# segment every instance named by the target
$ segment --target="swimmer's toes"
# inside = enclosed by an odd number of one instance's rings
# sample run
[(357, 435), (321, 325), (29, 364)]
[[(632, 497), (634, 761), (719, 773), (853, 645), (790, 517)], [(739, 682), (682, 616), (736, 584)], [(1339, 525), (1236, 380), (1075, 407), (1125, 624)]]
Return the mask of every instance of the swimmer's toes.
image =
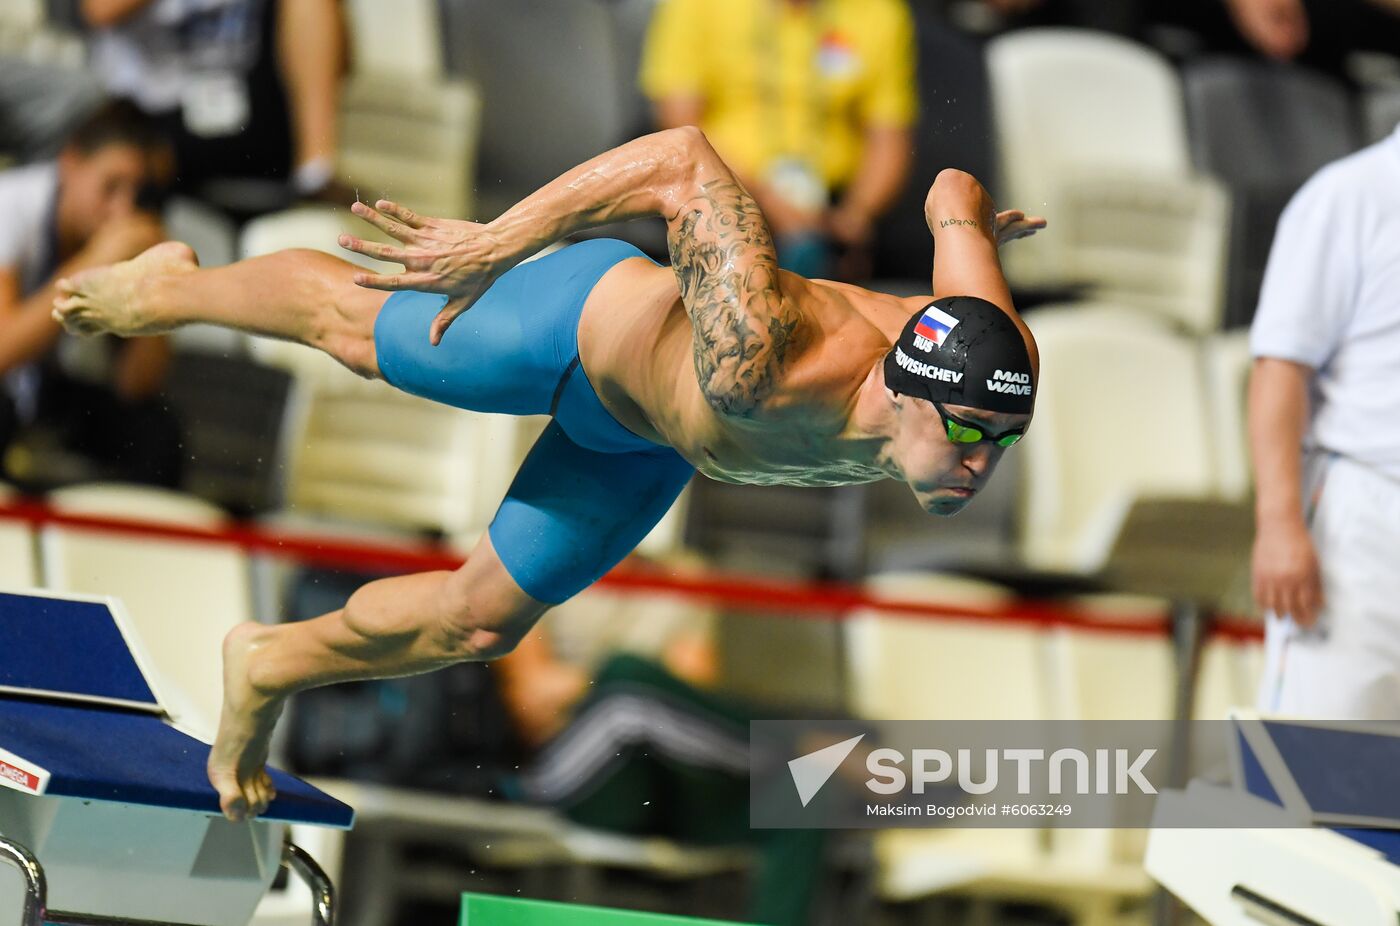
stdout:
[(277, 796), (277, 791), (270, 779), (265, 777), (262, 791), (257, 812), (258, 816), (264, 814), (275, 800)]
[(71, 297), (54, 302), (54, 315), (56, 319), (66, 324), (70, 324), (80, 319), (84, 307), (79, 297)]
[(275, 793), (269, 777), (264, 773), (260, 773), (251, 781), (248, 789), (250, 793), (250, 816), (258, 816), (265, 812), (272, 800)]
[(248, 811), (248, 801), (240, 791), (229, 794), (222, 794), (220, 802), (220, 806), (225, 818), (233, 822), (238, 822), (242, 820)]
[(211, 785), (218, 794), (221, 811), (229, 820), (238, 820), (246, 810), (248, 803), (244, 790), (240, 785), (235, 774), (232, 770), (211, 764), (206, 771)]

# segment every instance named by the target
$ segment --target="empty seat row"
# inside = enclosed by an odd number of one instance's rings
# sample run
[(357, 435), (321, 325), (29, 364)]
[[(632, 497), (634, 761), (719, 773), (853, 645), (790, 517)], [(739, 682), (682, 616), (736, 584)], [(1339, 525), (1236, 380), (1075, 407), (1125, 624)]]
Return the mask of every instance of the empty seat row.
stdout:
[[(931, 572), (874, 576), (866, 586), (877, 595), (899, 601), (924, 601), (967, 610), (967, 617), (935, 618), (886, 610), (860, 610), (847, 617), (844, 633), (849, 707), (855, 714), (873, 719), (1018, 720), (1171, 720), (1177, 678), (1171, 638), (1163, 631), (1168, 616), (1166, 602), (1121, 594), (1068, 600), (1064, 608), (1083, 617), (1083, 624), (1067, 627), (987, 618), (986, 613), (1015, 603), (1012, 591), (993, 582)], [(1257, 644), (1212, 641), (1196, 705), (1198, 719), (1222, 719), (1228, 710), (1255, 702)], [(1111, 614), (1116, 624), (1098, 631), (1092, 626), (1095, 615)], [(1122, 631), (1119, 622), (1141, 621), (1142, 633)]]
[(1229, 199), (1221, 186), (1193, 169), (1187, 138), (1185, 108), (1179, 77), (1166, 58), (1141, 45), (1106, 34), (1074, 29), (1036, 29), (1008, 34), (991, 42), (987, 54), (1004, 205), (1048, 216), (1052, 230), (1027, 246), (1008, 248), (1003, 261), (1013, 285), (1054, 290), (1078, 289), (1157, 311), (1195, 331), (1213, 331), (1220, 319)]
[[(878, 595), (896, 600), (933, 601), (968, 608), (965, 620), (870, 610), (852, 614), (846, 624), (848, 697), (853, 713), (872, 720), (1169, 720), (1176, 680), (1171, 642), (1164, 634), (1147, 632), (1166, 617), (1162, 603), (1122, 597), (1075, 603), (1087, 617), (1105, 609), (1119, 619), (1143, 621), (1144, 634), (1095, 630), (1092, 626), (1056, 627), (988, 620), (977, 615), (1013, 602), (1009, 589), (955, 575), (909, 574), (875, 577), (868, 586)], [(1031, 900), (1062, 908), (1076, 924), (1116, 924), (1123, 903), (1143, 901), (1152, 887), (1141, 865), (1145, 842), (1143, 830), (948, 829), (887, 830), (875, 834), (876, 894), (886, 901), (912, 904), (946, 891), (998, 899)], [(1253, 703), (1259, 662), (1258, 645), (1216, 641), (1207, 646), (1198, 687), (1197, 718), (1221, 718), (1229, 708)]]
[(1042, 368), (1034, 427), (1016, 451), (1024, 455), (1020, 527), (1022, 560), (1034, 567), (1090, 573), (1103, 566), (1123, 519), (1135, 500), (1156, 497), (1211, 499), (1240, 505), (1250, 483), (1244, 422), (1245, 390), (1250, 360), (1242, 334), (1222, 334), (1203, 340), (1184, 335), (1158, 320), (1119, 305), (1089, 304), (1039, 309), (1026, 316), (1040, 349)]

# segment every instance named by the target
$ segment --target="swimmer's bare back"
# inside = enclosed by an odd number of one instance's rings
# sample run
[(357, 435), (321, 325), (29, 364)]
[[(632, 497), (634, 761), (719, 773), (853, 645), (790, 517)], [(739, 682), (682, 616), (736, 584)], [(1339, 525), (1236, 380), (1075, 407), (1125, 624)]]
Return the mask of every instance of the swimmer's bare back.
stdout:
[[(489, 225), (418, 216), (392, 203), (356, 204), (354, 211), (403, 243), (397, 247), (346, 236), (341, 245), (369, 256), (404, 264), (401, 275), (360, 274), (355, 281), (371, 288), (439, 292), (451, 298), (434, 328), (435, 338), (505, 270), (567, 234), (602, 223), (659, 214), (667, 221), (671, 266), (661, 268), (644, 259), (622, 261), (602, 278), (587, 298), (579, 331), (581, 363), (609, 412), (638, 434), (672, 446), (705, 475), (732, 482), (830, 485), (869, 482), (893, 475), (881, 458), (882, 436), (867, 424), (885, 398), (879, 371), (882, 359), (907, 321), (930, 297), (899, 298), (829, 281), (811, 281), (781, 270), (761, 210), (698, 130), (686, 127), (650, 135), (606, 153), (544, 187)], [(1046, 223), (1014, 211), (997, 214), (984, 188), (968, 174), (952, 170), (941, 172), (925, 203), (938, 258), (932, 295), (974, 295), (995, 303), (1020, 324), (998, 262), (997, 245), (1032, 233)]]

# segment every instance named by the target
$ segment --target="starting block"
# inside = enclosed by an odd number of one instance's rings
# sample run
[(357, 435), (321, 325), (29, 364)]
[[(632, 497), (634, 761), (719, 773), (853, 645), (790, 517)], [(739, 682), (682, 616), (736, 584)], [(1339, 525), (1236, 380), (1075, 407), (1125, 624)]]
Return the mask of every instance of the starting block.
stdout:
[(1394, 785), (1394, 770), (1400, 763), (1400, 723), (1330, 723), (1236, 714), (1229, 726), (1230, 783), (1223, 785), (1193, 780), (1184, 791), (1163, 791), (1155, 808), (1159, 824), (1151, 832), (1145, 862), (1148, 872), (1212, 926), (1257, 926), (1262, 923), (1296, 926), (1394, 926), (1400, 916), (1400, 797)]
[(177, 923), (189, 926), (246, 926), (281, 866), (288, 866), (311, 885), (317, 922), (329, 924), (333, 916), (333, 887), (314, 861), (286, 838), (289, 823), (349, 829), (353, 822), (353, 810), (291, 775), (271, 771), (278, 795), (263, 818), (234, 825), (223, 818), (204, 770), (210, 747), (184, 730), (166, 708), (175, 692), (161, 667), (172, 659), (211, 658), (209, 654), (162, 653), (159, 642), (143, 635), (114, 599), (38, 593), (0, 594), (0, 860), (18, 868), (24, 883), (23, 926), (90, 923), (123, 924)]

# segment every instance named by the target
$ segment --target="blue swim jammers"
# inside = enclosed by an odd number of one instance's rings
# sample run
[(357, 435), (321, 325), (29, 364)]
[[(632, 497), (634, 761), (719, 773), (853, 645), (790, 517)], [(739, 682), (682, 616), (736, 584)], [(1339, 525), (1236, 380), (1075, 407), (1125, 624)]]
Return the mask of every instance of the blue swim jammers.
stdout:
[(557, 605), (587, 587), (627, 556), (665, 514), (693, 474), (693, 468), (673, 449), (645, 439), (625, 428), (604, 408), (579, 361), (578, 327), (586, 297), (607, 270), (624, 259), (646, 255), (628, 243), (599, 238), (577, 244), (508, 270), (469, 310), (456, 319), (436, 348), (429, 341), (430, 323), (448, 299), (442, 295), (403, 291), (389, 296), (376, 319), (374, 335), (380, 371), (387, 382), (408, 393), (468, 410), (519, 415), (549, 414), (554, 418), (526, 457), (488, 530), (491, 542), (510, 575), (527, 594), (544, 603)]

